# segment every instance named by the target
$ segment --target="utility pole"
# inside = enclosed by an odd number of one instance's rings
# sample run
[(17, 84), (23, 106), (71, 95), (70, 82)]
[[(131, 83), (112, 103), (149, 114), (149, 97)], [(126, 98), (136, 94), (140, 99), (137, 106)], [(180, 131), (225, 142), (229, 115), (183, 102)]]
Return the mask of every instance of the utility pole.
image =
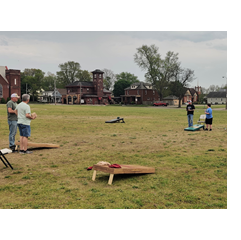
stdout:
[[(226, 111), (227, 109), (227, 87), (226, 89)], [(227, 86), (227, 78), (228, 77), (224, 76), (221, 78), (226, 78), (226, 88)]]
[(80, 83), (80, 106), (81, 104), (81, 81)]
[(56, 79), (54, 77), (54, 87), (55, 101), (55, 106), (56, 104)]

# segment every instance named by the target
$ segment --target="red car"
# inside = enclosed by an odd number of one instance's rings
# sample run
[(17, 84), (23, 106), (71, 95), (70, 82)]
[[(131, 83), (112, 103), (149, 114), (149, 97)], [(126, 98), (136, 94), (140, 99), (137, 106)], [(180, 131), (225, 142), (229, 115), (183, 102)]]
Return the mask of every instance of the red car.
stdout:
[(163, 102), (158, 101), (160, 102), (156, 102), (152, 105), (155, 106), (166, 106), (170, 104)]

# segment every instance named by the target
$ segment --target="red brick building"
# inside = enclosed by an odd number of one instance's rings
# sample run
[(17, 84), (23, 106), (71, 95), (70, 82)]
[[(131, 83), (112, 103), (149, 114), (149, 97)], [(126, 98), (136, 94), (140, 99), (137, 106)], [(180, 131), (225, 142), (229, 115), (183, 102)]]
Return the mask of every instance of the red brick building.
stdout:
[(103, 88), (103, 74), (104, 72), (98, 69), (96, 69), (96, 70), (92, 72), (93, 76), (93, 82), (83, 82), (77, 81), (66, 86), (66, 94), (62, 96), (62, 103), (67, 104), (80, 104), (80, 98), (82, 103), (89, 104), (102, 104), (109, 103), (111, 99), (111, 92)]
[(138, 82), (131, 85), (131, 86), (125, 89), (125, 95), (121, 95), (121, 101), (125, 104), (134, 104), (132, 103), (139, 104), (143, 104), (152, 105), (155, 101), (159, 101), (160, 99), (159, 95), (155, 89), (153, 89), (152, 85), (148, 83), (140, 82)]
[(193, 88), (187, 88), (187, 90), (185, 94), (183, 99), (183, 103), (185, 103), (190, 100), (193, 102), (198, 102), (199, 100), (199, 96), (201, 93), (201, 88), (202, 87), (199, 86), (195, 87), (195, 89)]
[(3, 97), (6, 101), (8, 97), (9, 98), (10, 98), (12, 93), (17, 93), (20, 97), (21, 95), (21, 83), (20, 70), (8, 69), (8, 68), (4, 66), (0, 66), (0, 102)]

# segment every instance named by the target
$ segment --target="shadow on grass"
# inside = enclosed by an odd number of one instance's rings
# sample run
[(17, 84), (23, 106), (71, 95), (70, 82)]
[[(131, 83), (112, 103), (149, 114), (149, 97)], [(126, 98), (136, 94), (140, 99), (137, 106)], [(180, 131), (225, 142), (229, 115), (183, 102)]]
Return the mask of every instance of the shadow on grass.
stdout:
[[(135, 180), (133, 181), (137, 180), (141, 180), (140, 179), (142, 176), (152, 174), (150, 173), (144, 173), (142, 174), (115, 174), (113, 179), (113, 183), (115, 182), (119, 182), (127, 180)], [(98, 176), (98, 171), (97, 174), (95, 181), (105, 182), (107, 183), (109, 179), (109, 174), (103, 175)], [(146, 179), (142, 179), (144, 183), (145, 180)]]

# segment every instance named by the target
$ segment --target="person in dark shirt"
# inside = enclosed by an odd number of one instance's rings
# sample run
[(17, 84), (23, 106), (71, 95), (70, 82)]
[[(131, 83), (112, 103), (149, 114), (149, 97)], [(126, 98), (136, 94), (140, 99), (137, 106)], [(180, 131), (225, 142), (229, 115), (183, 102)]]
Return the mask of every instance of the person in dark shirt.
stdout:
[(17, 132), (17, 121), (18, 119), (16, 113), (17, 102), (20, 97), (15, 93), (14, 92), (11, 96), (11, 100), (7, 102), (7, 112), (8, 116), (9, 134), (9, 147), (14, 153), (15, 151), (15, 136)]
[(186, 108), (188, 121), (188, 125), (189, 127), (193, 126), (193, 116), (195, 107), (192, 103), (192, 101), (190, 101)]

